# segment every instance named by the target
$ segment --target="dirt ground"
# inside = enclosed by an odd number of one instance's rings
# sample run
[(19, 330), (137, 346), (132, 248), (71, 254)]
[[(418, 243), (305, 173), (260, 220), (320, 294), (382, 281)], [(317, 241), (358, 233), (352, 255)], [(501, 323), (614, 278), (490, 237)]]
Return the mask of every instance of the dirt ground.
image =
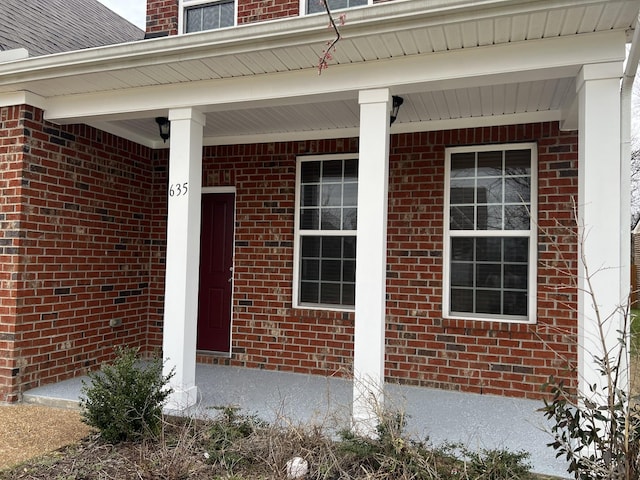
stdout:
[(31, 405), (0, 405), (0, 470), (16, 465), (30, 459), (58, 449), (62, 447), (76, 442), (90, 433), (91, 429), (81, 421), (79, 411)]

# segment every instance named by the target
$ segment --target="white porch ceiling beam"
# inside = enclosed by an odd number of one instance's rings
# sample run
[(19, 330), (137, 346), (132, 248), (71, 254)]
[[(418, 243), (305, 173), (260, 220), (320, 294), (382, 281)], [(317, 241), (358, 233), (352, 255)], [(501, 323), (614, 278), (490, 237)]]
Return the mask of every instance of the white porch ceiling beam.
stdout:
[(331, 99), (351, 91), (355, 101), (358, 90), (390, 87), (395, 94), (434, 88), (462, 88), (489, 82), (511, 83), (531, 80), (534, 76), (544, 78), (559, 78), (576, 75), (582, 65), (606, 62), (622, 62), (624, 58), (624, 31), (611, 31), (568, 37), (557, 37), (531, 41), (458, 50), (444, 53), (410, 56), (354, 65), (333, 66), (321, 76), (313, 69), (292, 72), (174, 84), (167, 86), (155, 86), (88, 94), (62, 96), (47, 99), (46, 119), (61, 123), (88, 121), (92, 118), (155, 110), (199, 106), (206, 112), (208, 106), (228, 105), (231, 110), (235, 104), (269, 101), (276, 99), (297, 98), (303, 103), (314, 97)]

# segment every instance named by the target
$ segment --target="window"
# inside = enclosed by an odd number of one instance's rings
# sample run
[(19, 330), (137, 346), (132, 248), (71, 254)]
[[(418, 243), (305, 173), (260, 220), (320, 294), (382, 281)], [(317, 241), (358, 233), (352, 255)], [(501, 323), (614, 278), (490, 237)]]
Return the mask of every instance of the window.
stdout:
[[(329, 7), (331, 11), (359, 6), (369, 5), (369, 0), (328, 0)], [(309, 14), (317, 13), (326, 11), (324, 6), (321, 0), (303, 0), (306, 7), (306, 13)]]
[(449, 317), (533, 322), (535, 318), (536, 260), (536, 232), (535, 221), (537, 209), (536, 196), (537, 174), (535, 170), (536, 150), (533, 144), (451, 148), (446, 151), (445, 252), (444, 294), (443, 298), (444, 314)]
[(358, 161), (355, 155), (303, 157), (298, 159), (296, 186), (295, 252), (294, 291), (294, 305), (300, 307), (352, 310), (355, 304), (356, 234), (357, 225)]
[(191, 1), (183, 0), (183, 31), (186, 33), (196, 32), (233, 26), (235, 14), (235, 4), (234, 0), (222, 0), (214, 2)]

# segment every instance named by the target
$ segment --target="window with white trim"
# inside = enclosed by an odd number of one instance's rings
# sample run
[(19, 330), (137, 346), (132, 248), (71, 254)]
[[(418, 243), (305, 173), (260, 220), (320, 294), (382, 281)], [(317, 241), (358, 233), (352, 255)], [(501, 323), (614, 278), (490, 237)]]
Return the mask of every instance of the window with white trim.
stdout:
[(219, 0), (215, 1), (207, 0), (182, 0), (180, 5), (182, 16), (182, 32), (189, 33), (235, 26), (235, 0)]
[(536, 257), (537, 241), (535, 220), (537, 216), (537, 154), (535, 144), (511, 144), (473, 147), (450, 148), (446, 150), (446, 181), (443, 309), (446, 317), (511, 321), (534, 322), (536, 309)]
[(355, 281), (358, 181), (358, 160), (356, 155), (324, 155), (298, 158), (296, 177), (296, 207), (294, 261), (294, 305), (298, 307), (352, 310), (355, 304)]
[[(371, 4), (371, 0), (327, 0), (331, 11), (340, 10), (359, 6), (363, 6)], [(326, 12), (323, 2), (323, 0), (301, 0), (301, 12), (303, 8), (306, 14), (310, 14)]]

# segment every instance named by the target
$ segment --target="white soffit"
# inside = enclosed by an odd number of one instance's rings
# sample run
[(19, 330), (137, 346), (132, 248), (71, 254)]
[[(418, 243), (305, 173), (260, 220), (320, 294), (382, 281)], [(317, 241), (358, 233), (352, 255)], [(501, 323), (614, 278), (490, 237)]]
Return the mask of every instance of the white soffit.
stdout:
[(64, 123), (83, 121), (150, 146), (157, 146), (152, 117), (175, 107), (197, 106), (207, 113), (207, 143), (259, 139), (347, 134), (358, 125), (356, 97), (358, 89), (389, 87), (406, 98), (394, 130), (426, 129), (466, 123), (480, 124), (560, 118), (562, 111), (569, 111), (575, 91), (573, 80), (582, 63), (622, 61), (624, 36), (633, 25), (639, 9), (637, 1), (567, 0), (522, 1), (514, 0), (457, 1), (453, 0), (398, 0), (369, 7), (350, 9), (330, 67), (319, 78), (315, 65), (331, 34), (322, 15), (293, 18), (197, 34), (172, 37), (0, 64), (0, 99), (23, 89), (44, 98), (47, 119)]

